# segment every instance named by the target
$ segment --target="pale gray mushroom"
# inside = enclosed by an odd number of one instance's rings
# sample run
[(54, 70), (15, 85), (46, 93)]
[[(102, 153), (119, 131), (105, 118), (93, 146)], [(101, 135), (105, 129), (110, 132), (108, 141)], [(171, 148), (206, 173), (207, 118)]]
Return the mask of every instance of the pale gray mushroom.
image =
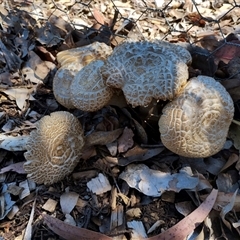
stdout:
[(57, 55), (57, 61), (61, 66), (56, 73), (53, 80), (53, 92), (56, 99), (60, 104), (69, 109), (75, 108), (71, 101), (70, 96), (70, 86), (75, 76), (80, 70), (91, 62), (100, 59), (104, 60), (108, 56), (112, 53), (112, 48), (104, 43), (95, 42), (89, 45), (60, 52)]
[(191, 55), (185, 48), (165, 42), (157, 41), (159, 42), (152, 42), (145, 41), (141, 42), (125, 42), (115, 48), (113, 52), (106, 60), (101, 69), (102, 74), (107, 86), (114, 88), (121, 88), (128, 103), (134, 107), (139, 106), (147, 106), (153, 99), (172, 100), (179, 92), (186, 83), (188, 78), (188, 68), (187, 64), (191, 62)]
[(100, 72), (100, 68), (103, 66), (104, 62), (101, 60), (97, 60), (90, 63), (79, 71), (74, 78), (71, 84), (70, 89), (70, 99), (74, 107), (81, 110), (90, 112), (98, 110), (104, 107), (108, 103), (111, 98), (113, 94), (113, 89), (105, 85), (104, 81)]
[(221, 150), (226, 140), (229, 127), (233, 118), (234, 110), (233, 102), (229, 94), (222, 85), (210, 77), (204, 76), (199, 76), (190, 80), (182, 91), (173, 101), (168, 103), (163, 109), (163, 113), (159, 121), (159, 129), (161, 136), (162, 143), (171, 151), (182, 156), (194, 158), (208, 157), (215, 154)]
[(24, 168), (29, 178), (40, 184), (51, 184), (60, 181), (66, 176), (71, 173), (80, 160), (82, 149), (84, 145), (84, 140), (83, 131), (80, 123), (76, 117), (70, 113), (65, 111), (53, 112), (50, 116), (44, 116), (36, 125), (36, 129), (31, 132), (29, 139), (26, 145), (27, 151), (24, 155), (27, 161), (24, 165)]

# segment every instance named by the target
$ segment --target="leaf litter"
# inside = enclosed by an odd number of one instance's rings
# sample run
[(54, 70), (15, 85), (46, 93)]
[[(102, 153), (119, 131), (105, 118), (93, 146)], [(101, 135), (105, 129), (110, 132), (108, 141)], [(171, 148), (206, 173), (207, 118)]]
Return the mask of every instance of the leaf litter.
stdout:
[[(65, 239), (140, 239), (184, 239), (195, 235), (207, 239), (211, 234), (217, 238), (228, 235), (228, 239), (239, 238), (239, 165), (239, 108), (239, 70), (240, 42), (238, 30), (240, 7), (233, 1), (218, 2), (208, 1), (186, 1), (182, 4), (178, 1), (106, 1), (82, 3), (75, 1), (9, 1), (0, 3), (1, 12), (0, 19), (1, 30), (0, 55), (0, 135), (1, 191), (0, 195), (1, 211), (0, 236), (5, 239), (39, 239), (46, 238), (58, 239), (58, 235)], [(194, 58), (189, 70), (190, 77), (202, 74), (214, 77), (230, 92), (235, 104), (235, 117), (229, 132), (228, 142), (218, 154), (205, 159), (186, 159), (170, 152), (160, 143), (157, 122), (165, 102), (152, 103), (148, 108), (130, 108), (119, 92), (110, 104), (97, 112), (88, 113), (77, 110), (70, 110), (83, 124), (85, 134), (91, 144), (86, 144), (82, 158), (72, 174), (59, 183), (50, 186), (38, 185), (27, 179), (22, 166), (25, 160), (23, 155), (28, 137), (36, 122), (46, 115), (58, 110), (66, 110), (55, 100), (52, 90), (52, 79), (59, 66), (56, 60), (56, 54), (63, 50), (86, 45), (96, 41), (104, 42), (114, 47), (121, 43), (126, 37), (133, 40), (154, 39), (162, 39), (174, 43), (179, 43), (188, 48)], [(196, 227), (200, 224), (201, 232)], [(213, 226), (216, 221), (218, 227)]]

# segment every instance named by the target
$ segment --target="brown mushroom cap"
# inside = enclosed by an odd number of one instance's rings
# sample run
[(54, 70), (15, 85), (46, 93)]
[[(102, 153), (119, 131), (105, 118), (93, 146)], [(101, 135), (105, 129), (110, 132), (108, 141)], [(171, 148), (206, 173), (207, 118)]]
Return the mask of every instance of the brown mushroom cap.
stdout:
[(72, 82), (70, 87), (70, 91), (71, 101), (76, 108), (85, 111), (95, 111), (100, 109), (106, 105), (112, 97), (113, 93), (113, 89), (106, 86), (103, 79), (101, 74), (100, 69), (103, 66), (104, 62), (100, 60), (92, 62), (79, 71)]
[(104, 43), (95, 42), (89, 45), (60, 52), (57, 55), (57, 60), (61, 67), (56, 73), (53, 80), (53, 92), (56, 99), (59, 103), (65, 107), (70, 109), (74, 107), (70, 99), (70, 86), (74, 77), (81, 69), (87, 65), (92, 61), (100, 59), (104, 60), (107, 56), (111, 54), (112, 48), (108, 46)]
[(107, 59), (101, 70), (102, 74), (107, 86), (114, 88), (121, 88), (128, 103), (130, 103), (133, 107), (138, 106), (146, 106), (151, 102), (153, 98), (165, 100), (174, 98), (186, 83), (188, 78), (188, 69), (187, 65), (191, 60), (191, 55), (185, 48), (172, 44), (164, 42), (149, 42), (145, 41), (143, 42), (126, 42), (116, 47), (111, 55)]
[(81, 151), (84, 144), (83, 131), (80, 123), (76, 117), (68, 112), (60, 111), (52, 113), (50, 116), (45, 116), (36, 124), (36, 130), (32, 131), (26, 146), (27, 150), (24, 155), (27, 161), (24, 165), (24, 168), (29, 177), (39, 184), (51, 184), (59, 181), (72, 172), (79, 160), (81, 155)]
[(230, 124), (233, 118), (234, 110), (233, 102), (230, 96), (223, 86), (210, 77), (204, 76), (199, 76), (196, 78), (191, 78), (184, 89), (173, 101), (168, 103), (163, 109), (163, 113), (159, 121), (159, 130), (161, 134), (162, 143), (173, 152), (182, 156), (195, 158), (206, 157), (213, 155), (221, 150), (226, 140)]

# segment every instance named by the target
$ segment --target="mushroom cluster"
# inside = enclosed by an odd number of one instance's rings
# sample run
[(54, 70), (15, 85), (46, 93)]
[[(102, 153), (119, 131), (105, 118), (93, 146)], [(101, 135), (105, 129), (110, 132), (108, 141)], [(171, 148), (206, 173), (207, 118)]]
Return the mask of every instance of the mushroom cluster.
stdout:
[[(113, 52), (103, 43), (94, 43), (87, 47), (77, 48), (75, 54), (72, 49), (58, 53), (57, 58), (61, 66), (54, 77), (53, 86), (53, 90), (56, 100), (64, 106), (68, 108), (76, 108), (85, 111), (95, 111), (100, 109), (109, 102), (114, 93), (114, 89), (120, 89), (123, 91), (126, 101), (134, 107), (139, 106), (147, 106), (153, 99), (172, 100), (186, 84), (188, 77), (188, 64), (191, 63), (191, 55), (186, 49), (180, 46), (161, 41), (152, 42), (144, 41), (142, 42), (125, 42), (116, 47)], [(86, 62), (86, 55), (88, 60)]]
[[(188, 66), (191, 62), (191, 55), (186, 49), (178, 45), (160, 41), (150, 42), (145, 41), (141, 42), (125, 42), (117, 47), (112, 51), (110, 47), (102, 43), (94, 43), (88, 46), (61, 52), (57, 55), (57, 59), (61, 65), (54, 78), (53, 85), (54, 94), (58, 102), (67, 108), (76, 108), (86, 111), (97, 111), (107, 104), (117, 89), (121, 89), (128, 103), (134, 107), (139, 106), (147, 106), (153, 99), (162, 100), (170, 100), (163, 109), (159, 122), (159, 129), (162, 143), (173, 152), (183, 156), (195, 158), (206, 157), (213, 155), (221, 149), (225, 142), (230, 124), (233, 118), (234, 110), (233, 102), (230, 96), (223, 86), (210, 77), (200, 76), (188, 80)], [(84, 142), (82, 128), (79, 122), (72, 114), (63, 111), (54, 113), (41, 119), (38, 123), (36, 131), (31, 132), (25, 155), (27, 161), (24, 166), (28, 176), (38, 183), (50, 184), (58, 181), (71, 172), (79, 160)]]
[[(102, 83), (101, 75), (99, 73), (99, 66), (100, 62), (97, 64), (90, 65), (94, 71), (94, 74), (90, 73), (89, 67), (84, 68), (92, 62), (96, 60), (103, 60), (112, 53), (112, 48), (108, 46), (104, 43), (95, 42), (89, 45), (60, 52), (57, 55), (57, 61), (61, 66), (56, 73), (53, 80), (53, 92), (56, 99), (60, 104), (69, 109), (75, 108), (79, 108), (85, 111), (94, 111), (101, 108), (110, 100), (113, 91)], [(100, 98), (100, 101), (91, 101)], [(84, 91), (85, 95), (83, 96), (80, 94)], [(80, 91), (86, 87), (86, 90)]]

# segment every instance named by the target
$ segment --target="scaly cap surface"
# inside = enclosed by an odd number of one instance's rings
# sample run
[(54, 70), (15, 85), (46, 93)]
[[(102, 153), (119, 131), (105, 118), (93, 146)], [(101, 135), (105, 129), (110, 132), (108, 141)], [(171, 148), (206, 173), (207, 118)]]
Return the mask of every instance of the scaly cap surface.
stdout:
[(186, 83), (188, 78), (188, 69), (187, 65), (191, 60), (191, 54), (183, 47), (168, 43), (159, 41), (157, 42), (152, 42), (144, 41), (142, 42), (126, 42), (116, 47), (111, 55), (106, 59), (105, 63), (101, 69), (102, 74), (107, 86), (114, 88), (118, 88), (122, 89), (126, 99), (133, 107), (140, 106), (146, 106), (154, 99), (170, 100), (175, 97)]
[(227, 137), (229, 127), (233, 118), (234, 110), (233, 102), (229, 94), (221, 84), (217, 82), (213, 78), (205, 76), (198, 76), (198, 77), (190, 79), (183, 91), (171, 102), (170, 102), (164, 107), (162, 116), (160, 117), (159, 124), (159, 130), (161, 134), (162, 143), (173, 152), (182, 156), (196, 158), (212, 156), (222, 149)]
[(84, 144), (83, 131), (80, 123), (76, 117), (68, 112), (60, 111), (52, 113), (50, 116), (45, 116), (36, 124), (36, 130), (32, 131), (26, 146), (27, 150), (24, 154), (27, 161), (24, 165), (24, 168), (29, 177), (39, 184), (51, 184), (59, 181), (72, 172), (79, 160), (81, 155), (81, 151)]

